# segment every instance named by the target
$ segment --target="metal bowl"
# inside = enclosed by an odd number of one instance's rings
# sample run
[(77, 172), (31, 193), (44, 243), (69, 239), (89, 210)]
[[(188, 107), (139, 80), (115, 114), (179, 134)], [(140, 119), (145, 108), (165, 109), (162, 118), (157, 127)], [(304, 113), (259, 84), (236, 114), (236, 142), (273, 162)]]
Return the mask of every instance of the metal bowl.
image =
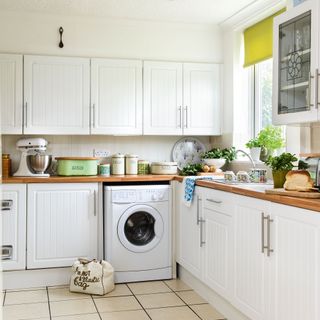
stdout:
[(52, 157), (51, 155), (40, 154), (36, 154), (34, 155), (28, 155), (27, 158), (27, 163), (30, 170), (31, 171), (37, 174), (43, 174), (48, 168), (51, 165)]

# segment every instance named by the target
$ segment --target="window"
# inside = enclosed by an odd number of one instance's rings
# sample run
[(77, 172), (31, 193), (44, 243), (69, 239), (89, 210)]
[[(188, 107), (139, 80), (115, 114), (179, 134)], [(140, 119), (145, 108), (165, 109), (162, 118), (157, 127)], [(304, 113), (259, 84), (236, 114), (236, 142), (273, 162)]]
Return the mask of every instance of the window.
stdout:
[(253, 81), (254, 88), (252, 93), (253, 97), (252, 101), (254, 102), (253, 111), (253, 129), (254, 135), (257, 135), (260, 130), (267, 126), (272, 124), (272, 78), (273, 58), (263, 61), (252, 66), (253, 70)]

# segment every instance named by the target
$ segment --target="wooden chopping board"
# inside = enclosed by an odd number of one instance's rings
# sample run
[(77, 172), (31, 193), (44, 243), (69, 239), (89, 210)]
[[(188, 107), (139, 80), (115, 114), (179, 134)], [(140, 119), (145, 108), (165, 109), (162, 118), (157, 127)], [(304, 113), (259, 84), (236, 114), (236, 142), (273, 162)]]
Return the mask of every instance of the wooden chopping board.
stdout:
[(219, 177), (224, 176), (224, 173), (222, 172), (197, 172), (197, 176), (217, 176)]
[(279, 188), (275, 189), (269, 189), (265, 190), (265, 193), (269, 194), (287, 196), (303, 198), (316, 199), (320, 199), (320, 192), (306, 192), (292, 191), (288, 191), (283, 188)]

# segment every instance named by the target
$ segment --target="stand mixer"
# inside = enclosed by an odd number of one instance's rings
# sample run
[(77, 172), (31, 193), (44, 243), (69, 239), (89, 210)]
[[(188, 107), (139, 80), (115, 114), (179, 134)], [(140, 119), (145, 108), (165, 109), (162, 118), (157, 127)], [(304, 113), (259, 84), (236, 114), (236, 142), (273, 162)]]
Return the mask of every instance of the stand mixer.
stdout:
[(30, 138), (28, 139), (21, 139), (17, 141), (16, 146), (17, 149), (22, 152), (19, 167), (17, 171), (13, 174), (14, 176), (33, 177), (49, 177), (50, 175), (44, 172), (47, 170), (51, 163), (52, 157), (51, 155), (45, 155), (44, 153), (46, 150), (48, 142), (42, 138)]

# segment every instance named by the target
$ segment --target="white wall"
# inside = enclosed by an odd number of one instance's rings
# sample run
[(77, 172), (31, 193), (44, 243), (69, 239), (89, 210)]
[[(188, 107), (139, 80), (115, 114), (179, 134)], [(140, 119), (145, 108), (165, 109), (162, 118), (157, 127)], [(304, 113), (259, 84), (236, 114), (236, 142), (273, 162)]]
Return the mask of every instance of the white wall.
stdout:
[[(0, 52), (74, 56), (124, 58), (203, 62), (223, 62), (223, 57), (220, 28), (215, 26), (179, 23), (167, 23), (87, 17), (74, 17), (28, 13), (0, 12)], [(170, 160), (172, 147), (179, 137), (122, 137), (100, 136), (50, 136), (46, 137), (50, 143), (48, 152), (56, 156), (91, 156), (94, 148), (105, 149), (111, 152), (136, 153), (141, 158), (153, 161)], [(18, 136), (4, 136), (2, 140), (4, 153), (11, 153), (15, 170), (19, 157), (19, 152), (14, 149)], [(65, 46), (62, 50), (58, 46), (59, 37), (58, 30), (61, 25), (65, 30), (63, 39)], [(203, 140), (207, 145), (210, 139), (204, 136)]]

